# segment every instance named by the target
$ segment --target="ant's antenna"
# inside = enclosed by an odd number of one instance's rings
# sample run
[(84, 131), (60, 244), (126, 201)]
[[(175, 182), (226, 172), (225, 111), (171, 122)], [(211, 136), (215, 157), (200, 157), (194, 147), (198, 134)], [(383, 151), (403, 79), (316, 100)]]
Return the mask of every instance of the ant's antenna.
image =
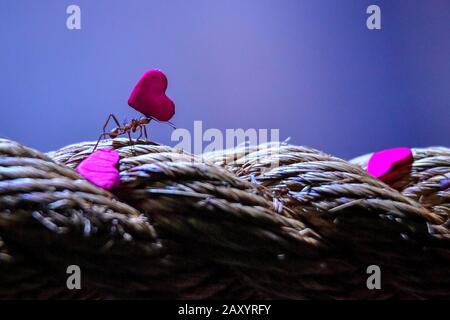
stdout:
[(173, 128), (171, 129), (175, 129), (173, 130), (177, 129), (175, 125), (172, 122), (168, 121), (161, 121), (151, 116), (146, 118), (150, 120), (155, 120), (156, 122), (163, 123), (167, 124)]

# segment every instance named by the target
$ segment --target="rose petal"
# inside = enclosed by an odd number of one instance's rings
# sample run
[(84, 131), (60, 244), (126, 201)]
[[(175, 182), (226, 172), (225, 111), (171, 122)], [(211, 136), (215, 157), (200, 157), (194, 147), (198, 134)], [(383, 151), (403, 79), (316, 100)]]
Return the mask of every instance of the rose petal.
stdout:
[(118, 152), (112, 149), (100, 149), (90, 155), (77, 166), (76, 171), (90, 182), (99, 187), (108, 190), (110, 190), (118, 186), (120, 182), (120, 175), (117, 166), (121, 157)]
[(143, 75), (134, 88), (128, 100), (128, 104), (133, 108), (148, 117), (153, 117), (160, 121), (167, 121), (171, 119), (175, 112), (175, 104), (165, 93), (168, 83), (167, 78), (161, 70), (150, 70)]
[(391, 182), (396, 180), (408, 172), (414, 160), (412, 150), (408, 148), (395, 148), (377, 152), (373, 154), (369, 160), (367, 168), (368, 173), (377, 178), (385, 182)]

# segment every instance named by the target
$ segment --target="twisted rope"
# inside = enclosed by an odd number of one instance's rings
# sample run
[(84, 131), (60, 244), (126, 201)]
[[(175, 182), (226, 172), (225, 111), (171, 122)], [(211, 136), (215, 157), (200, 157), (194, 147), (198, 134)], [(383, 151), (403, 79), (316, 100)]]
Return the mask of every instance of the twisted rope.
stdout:
[[(412, 167), (408, 169), (408, 174), (403, 176), (393, 183), (392, 187), (400, 192), (404, 195), (420, 203), (421, 205), (439, 215), (445, 220), (450, 217), (450, 149), (442, 147), (432, 147), (428, 148), (417, 148), (413, 149), (413, 153), (414, 161)], [(352, 160), (350, 161), (366, 169), (370, 154)]]
[[(0, 238), (0, 296), (8, 296), (11, 287), (27, 283), (24, 278), (36, 280), (35, 288), (46, 287), (47, 296), (67, 297), (61, 287), (66, 275), (60, 271), (68, 264), (79, 264), (83, 271), (84, 297), (199, 298), (316, 298), (320, 299), (379, 298), (444, 298), (450, 296), (448, 215), (442, 214), (449, 208), (445, 189), (438, 205), (427, 205), (436, 199), (430, 196), (421, 204), (418, 188), (403, 194), (366, 174), (363, 168), (313, 149), (280, 143), (272, 143), (251, 147), (243, 146), (230, 150), (205, 154), (201, 157), (150, 142), (138, 141), (132, 145), (125, 139), (103, 141), (99, 148), (114, 148), (119, 152), (121, 185), (113, 194), (94, 187), (72, 170), (93, 151), (94, 142), (72, 145), (45, 155), (7, 140), (0, 140)], [(383, 290), (368, 290), (366, 268), (373, 263), (381, 267)], [(34, 290), (23, 288), (14, 293), (22, 297), (33, 296)], [(420, 167), (434, 172), (430, 163), (424, 160)], [(443, 165), (448, 167), (449, 161), (440, 154)]]

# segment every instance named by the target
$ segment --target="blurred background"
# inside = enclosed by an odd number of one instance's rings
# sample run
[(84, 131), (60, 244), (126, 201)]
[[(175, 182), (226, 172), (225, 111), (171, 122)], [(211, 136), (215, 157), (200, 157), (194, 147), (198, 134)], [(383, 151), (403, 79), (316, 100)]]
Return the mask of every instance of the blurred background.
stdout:
[[(168, 95), (175, 101), (177, 109), (173, 122), (180, 128), (192, 129), (194, 120), (203, 120), (203, 128), (280, 128), (280, 139), (291, 137), (291, 142), (316, 148), (341, 157), (347, 158), (389, 147), (410, 146), (450, 145), (450, 0), (415, 1), (252, 0), (43, 0), (0, 0), (0, 136), (12, 139), (43, 151), (48, 151), (83, 140), (96, 140), (109, 113), (114, 113), (121, 119), (130, 119), (138, 114), (127, 105), (128, 96), (139, 78), (147, 69), (158, 68), (163, 69), (169, 79)], [(81, 30), (68, 30), (66, 26), (66, 9), (71, 3), (81, 7)], [(368, 30), (366, 26), (366, 9), (371, 3), (381, 7), (381, 30)], [(149, 130), (152, 140), (174, 145), (170, 140), (171, 129), (165, 125), (151, 124)]]

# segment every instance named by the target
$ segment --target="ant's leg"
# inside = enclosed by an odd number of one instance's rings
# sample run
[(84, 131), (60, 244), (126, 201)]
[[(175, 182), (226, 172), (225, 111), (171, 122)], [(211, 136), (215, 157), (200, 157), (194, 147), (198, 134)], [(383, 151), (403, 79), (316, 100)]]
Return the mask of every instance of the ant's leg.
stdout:
[(134, 145), (134, 143), (132, 139), (130, 131), (125, 132), (127, 133), (129, 140), (131, 145)]
[(94, 147), (93, 151), (95, 151), (97, 148), (99, 144), (99, 143), (102, 139), (103, 138), (108, 135), (106, 134), (108, 133), (104, 133), (103, 131), (102, 135), (101, 133)]
[[(120, 128), (120, 125), (117, 119), (114, 114), (111, 113), (108, 117), (104, 125), (102, 130), (102, 134), (100, 136), (99, 140), (96, 145), (96, 148), (99, 142), (102, 137), (106, 137), (107, 136), (106, 129), (111, 119), (115, 122), (118, 128)], [(94, 149), (95, 151), (95, 148)]]
[(114, 117), (113, 114), (110, 114), (107, 119), (102, 129), (102, 132), (94, 148), (94, 152), (95, 151), (99, 143), (103, 136), (104, 138), (106, 134), (106, 129), (112, 117)]
[(120, 125), (117, 119), (114, 114), (111, 113), (108, 117), (106, 122), (105, 123), (103, 127), (103, 133), (105, 133), (107, 126), (109, 123), (111, 119), (116, 123), (117, 127), (120, 127)]
[(139, 125), (138, 129), (139, 127), (139, 135), (137, 139), (138, 140), (140, 140), (143, 134), (142, 125)]
[(107, 136), (106, 129), (111, 119), (116, 123), (119, 128), (120, 126), (120, 125), (117, 119), (114, 114), (111, 113), (108, 117), (103, 127), (102, 132), (102, 133), (99, 138), (93, 150), (95, 151), (98, 146), (99, 143), (101, 139)]
[(131, 146), (131, 151), (132, 149), (133, 154), (135, 154), (135, 142), (133, 142), (130, 131), (125, 132), (127, 133)]
[(148, 139), (148, 137), (146, 125), (143, 126), (145, 140), (147, 141)]
[(111, 113), (110, 116), (118, 127), (120, 127), (120, 124), (117, 118), (114, 114)]

